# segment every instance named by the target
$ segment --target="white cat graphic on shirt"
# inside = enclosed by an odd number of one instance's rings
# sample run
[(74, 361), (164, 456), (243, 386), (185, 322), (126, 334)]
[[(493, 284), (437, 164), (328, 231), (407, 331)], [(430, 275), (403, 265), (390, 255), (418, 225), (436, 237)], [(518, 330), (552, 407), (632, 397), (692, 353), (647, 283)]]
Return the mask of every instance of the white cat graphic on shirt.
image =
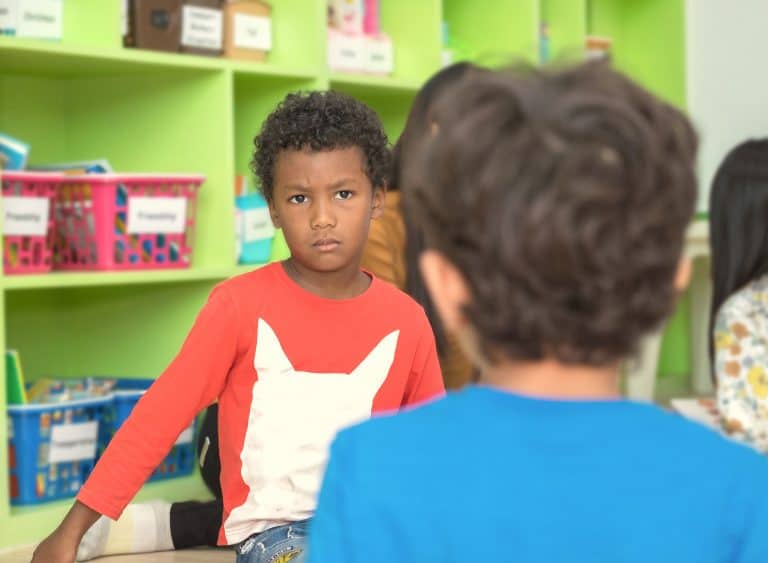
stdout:
[(252, 534), (286, 522), (300, 520), (311, 516), (314, 510), (330, 443), (340, 429), (370, 417), (373, 399), (386, 378), (393, 363), (399, 336), (399, 330), (386, 335), (350, 374), (295, 371), (276, 334), (266, 321), (259, 318), (254, 363), (258, 378), (253, 387), (250, 413), (241, 458), (242, 466), (241, 475), (250, 490), (245, 502), (233, 510), (223, 525), (228, 541), (240, 541)]

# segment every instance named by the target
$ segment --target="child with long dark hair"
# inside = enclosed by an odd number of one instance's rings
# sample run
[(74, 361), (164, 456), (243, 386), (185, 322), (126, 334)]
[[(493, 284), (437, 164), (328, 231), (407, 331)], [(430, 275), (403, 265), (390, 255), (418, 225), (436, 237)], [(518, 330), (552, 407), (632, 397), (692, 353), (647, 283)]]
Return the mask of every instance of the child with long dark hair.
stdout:
[(435, 334), (443, 378), (447, 388), (452, 389), (460, 388), (470, 381), (474, 372), (472, 364), (461, 350), (456, 336), (445, 331), (428, 293), (418, 265), (419, 257), (424, 249), (424, 239), (418, 222), (409, 218), (403, 211), (400, 188), (403, 180), (403, 161), (409, 145), (425, 131), (440, 127), (435, 121), (433, 106), (440, 95), (449, 87), (459, 82), (469, 74), (481, 71), (480, 67), (468, 62), (458, 62), (442, 69), (431, 77), (416, 94), (403, 131), (392, 149), (392, 165), (382, 217), (372, 223), (367, 244), (362, 259), (362, 266), (380, 278), (393, 284), (407, 293), (423, 307)]
[(747, 141), (734, 148), (721, 163), (713, 182), (710, 201), (710, 241), (712, 252), (712, 268), (713, 290), (711, 317), (712, 338), (711, 349), (713, 372), (717, 388), (717, 402), (726, 431), (733, 436), (763, 451), (768, 451), (768, 139)]

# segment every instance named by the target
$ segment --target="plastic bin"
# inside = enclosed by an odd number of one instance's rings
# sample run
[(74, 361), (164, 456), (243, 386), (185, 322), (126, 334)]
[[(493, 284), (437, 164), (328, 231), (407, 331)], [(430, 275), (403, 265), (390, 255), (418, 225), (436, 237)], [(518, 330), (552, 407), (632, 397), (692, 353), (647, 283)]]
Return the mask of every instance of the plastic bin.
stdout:
[(52, 202), (61, 179), (62, 174), (18, 172), (1, 172), (3, 204), (3, 264), (5, 274), (19, 274), (42, 273), (50, 271), (52, 266), (53, 224), (53, 207)]
[[(152, 380), (135, 378), (116, 378), (117, 384), (113, 393), (113, 402), (105, 416), (104, 430), (100, 433), (99, 456), (103, 451), (111, 438), (130, 414), (133, 408), (144, 393), (154, 381)], [(193, 472), (196, 460), (195, 423), (193, 422), (179, 437), (169, 453), (149, 478), (148, 482), (188, 475)]]
[(236, 197), (236, 201), (238, 241), (239, 253), (238, 260), (239, 264), (261, 264), (269, 262), (271, 254), (275, 230), (270, 216), (267, 202), (259, 192)]
[(10, 501), (12, 505), (31, 505), (74, 496), (88, 477), (95, 464), (97, 454), (99, 430), (105, 410), (113, 405), (113, 397), (107, 397), (51, 404), (8, 405)]
[(205, 177), (198, 175), (155, 175), (93, 174), (67, 177), (58, 190), (55, 204), (56, 240), (54, 247), (54, 268), (61, 270), (136, 270), (186, 268), (190, 266), (193, 247), (197, 192)]

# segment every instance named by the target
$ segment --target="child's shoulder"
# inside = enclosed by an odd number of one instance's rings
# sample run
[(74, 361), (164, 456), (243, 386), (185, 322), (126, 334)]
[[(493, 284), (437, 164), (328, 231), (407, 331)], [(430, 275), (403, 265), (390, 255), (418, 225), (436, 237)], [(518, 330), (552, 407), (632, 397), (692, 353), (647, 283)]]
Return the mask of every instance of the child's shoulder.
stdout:
[(374, 276), (371, 289), (374, 302), (379, 306), (384, 307), (396, 307), (398, 312), (405, 312), (418, 315), (424, 315), (423, 307), (409, 295), (395, 285)]
[(409, 327), (413, 330), (413, 335), (422, 335), (426, 332), (432, 335), (432, 327), (428, 319), (424, 308), (409, 295), (392, 284), (374, 277), (370, 290), (371, 294), (366, 306), (367, 312), (373, 317), (383, 319), (402, 328)]
[(234, 295), (245, 292), (245, 293), (252, 294), (254, 290), (276, 283), (277, 279), (277, 275), (276, 269), (281, 267), (280, 262), (275, 262), (257, 268), (248, 272), (234, 276), (217, 284), (216, 290), (225, 290)]

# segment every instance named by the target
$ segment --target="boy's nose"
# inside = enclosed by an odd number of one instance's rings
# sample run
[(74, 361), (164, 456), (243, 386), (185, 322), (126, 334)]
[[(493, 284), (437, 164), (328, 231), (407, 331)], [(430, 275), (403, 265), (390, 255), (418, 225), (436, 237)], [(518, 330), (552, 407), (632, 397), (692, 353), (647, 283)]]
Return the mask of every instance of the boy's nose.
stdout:
[(321, 202), (314, 205), (314, 212), (312, 218), (312, 228), (318, 230), (335, 226), (336, 220), (332, 210), (332, 206), (328, 203)]

